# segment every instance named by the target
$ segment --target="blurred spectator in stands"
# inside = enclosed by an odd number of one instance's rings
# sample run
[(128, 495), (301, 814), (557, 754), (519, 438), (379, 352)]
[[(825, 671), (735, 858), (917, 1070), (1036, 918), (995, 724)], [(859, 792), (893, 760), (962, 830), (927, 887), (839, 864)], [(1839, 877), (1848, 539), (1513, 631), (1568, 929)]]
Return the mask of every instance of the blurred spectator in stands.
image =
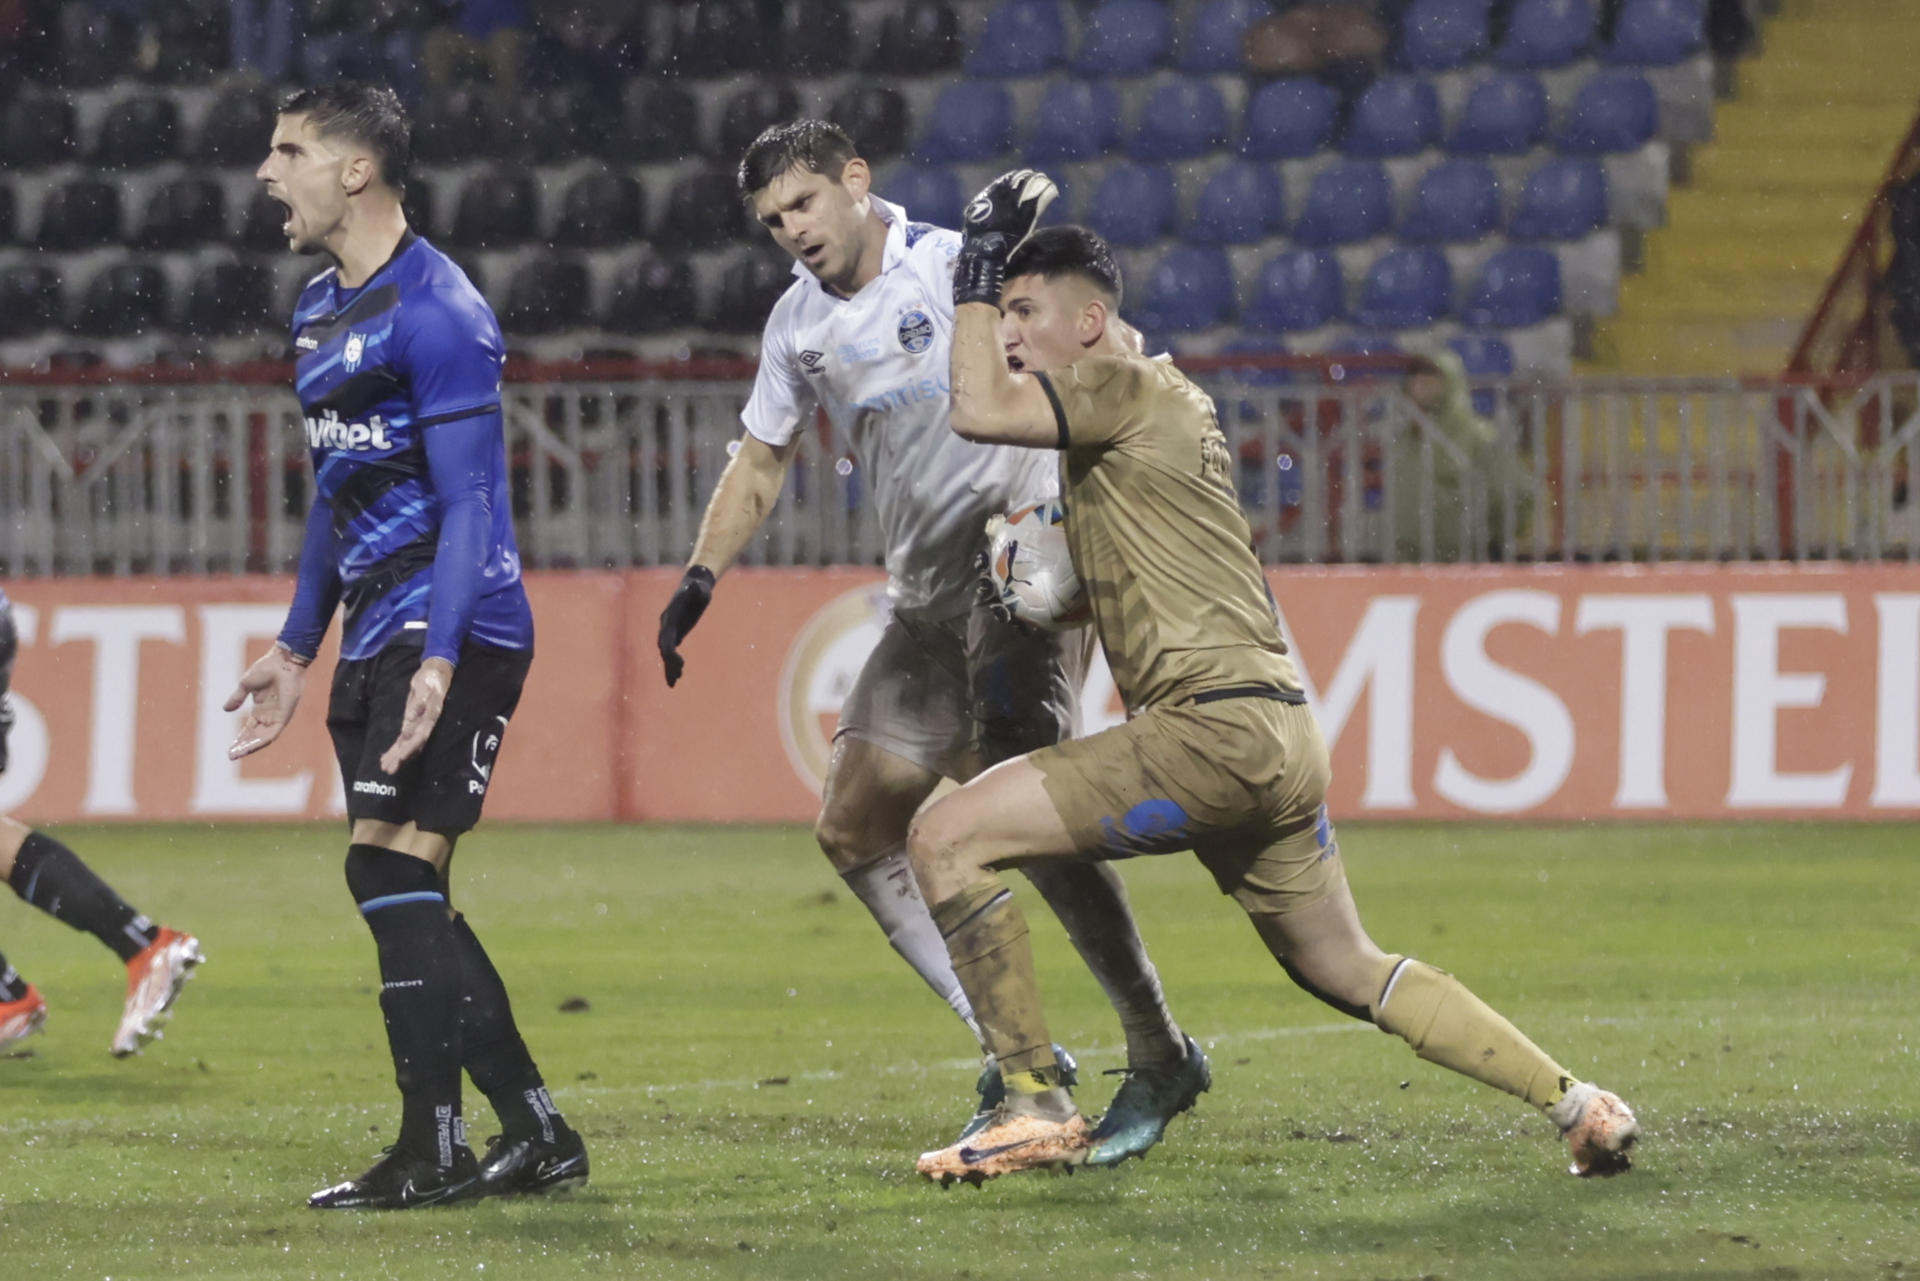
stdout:
[(1706, 31), (1709, 46), (1714, 54), (1721, 59), (1730, 59), (1745, 54), (1753, 45), (1758, 30), (1753, 15), (1753, 0), (1709, 0)]
[(287, 80), (292, 69), (294, 48), (299, 32), (298, 16), (299, 0), (229, 0), (229, 61), (233, 71), (253, 74), (270, 83), (279, 83)]
[(346, 78), (389, 84), (410, 106), (417, 104), (424, 87), (421, 69), (424, 44), (431, 39), (431, 28), (445, 17), (446, 6), (439, 0), (301, 0), (300, 72), (307, 84)]
[(522, 87), (529, 18), (524, 0), (462, 0), (450, 18), (439, 23), (428, 33), (425, 52), (429, 81), (436, 92), (443, 92), (459, 81), (485, 80), (489, 87), (489, 95), (500, 120), (516, 119)]
[(1920, 174), (1916, 174), (1895, 186), (1889, 201), (1890, 224), (1893, 252), (1886, 279), (1890, 303), (1890, 318), (1912, 367), (1920, 369)]
[(596, 95), (610, 102), (617, 100), (627, 80), (644, 68), (647, 7), (629, 0), (530, 0), (533, 39), (526, 58), (526, 78), (535, 89), (568, 82), (583, 82), (591, 86)]
[[(1423, 467), (1403, 468), (1395, 477), (1394, 526), (1396, 556), (1405, 562), (1422, 559), (1421, 533), (1422, 489), (1431, 492), (1434, 561), (1506, 559), (1505, 508), (1510, 479), (1515, 483), (1514, 526), (1516, 541), (1522, 544), (1531, 507), (1525, 495), (1525, 469), (1512, 467), (1512, 458), (1498, 447), (1496, 427), (1474, 409), (1463, 362), (1453, 350), (1443, 347), (1433, 353), (1414, 357), (1402, 384), (1402, 393), (1423, 416), (1414, 422), (1415, 432), (1433, 434), (1431, 473)], [(1485, 544), (1474, 550), (1469, 543), (1473, 527), (1468, 509), (1470, 486), (1484, 515)], [(1408, 451), (1406, 463), (1421, 459), (1425, 451)]]
[(1277, 15), (1259, 19), (1248, 27), (1242, 40), (1246, 69), (1255, 76), (1315, 76), (1349, 100), (1375, 78), (1390, 40), (1386, 28), (1366, 4), (1351, 3), (1304, 3)]

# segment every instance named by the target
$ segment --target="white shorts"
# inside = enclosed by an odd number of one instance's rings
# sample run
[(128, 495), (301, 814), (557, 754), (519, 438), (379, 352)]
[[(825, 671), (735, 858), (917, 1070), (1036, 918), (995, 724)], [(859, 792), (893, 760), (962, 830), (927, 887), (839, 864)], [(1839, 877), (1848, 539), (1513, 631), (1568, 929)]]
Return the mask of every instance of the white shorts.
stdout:
[(1090, 627), (1054, 636), (1023, 624), (998, 621), (983, 607), (943, 621), (916, 619), (897, 614), (890, 619), (843, 704), (836, 733), (870, 743), (943, 776), (963, 782), (993, 764), (1072, 737), (1093, 640)]

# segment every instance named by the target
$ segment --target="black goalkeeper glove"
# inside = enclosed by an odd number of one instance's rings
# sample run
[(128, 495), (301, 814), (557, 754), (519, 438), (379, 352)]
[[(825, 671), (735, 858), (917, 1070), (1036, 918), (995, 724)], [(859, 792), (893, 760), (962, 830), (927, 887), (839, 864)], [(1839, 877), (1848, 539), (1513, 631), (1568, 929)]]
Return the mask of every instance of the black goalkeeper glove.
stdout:
[(682, 580), (660, 617), (658, 644), (668, 686), (674, 686), (684, 670), (684, 660), (677, 651), (679, 646), (701, 617), (710, 603), (715, 584), (715, 575), (707, 567), (695, 564), (686, 570)]
[(954, 303), (981, 302), (998, 306), (1007, 260), (1033, 232), (1044, 210), (1059, 195), (1056, 185), (1043, 173), (1030, 169), (1010, 171), (993, 180), (966, 206), (962, 221), (963, 244), (954, 264)]

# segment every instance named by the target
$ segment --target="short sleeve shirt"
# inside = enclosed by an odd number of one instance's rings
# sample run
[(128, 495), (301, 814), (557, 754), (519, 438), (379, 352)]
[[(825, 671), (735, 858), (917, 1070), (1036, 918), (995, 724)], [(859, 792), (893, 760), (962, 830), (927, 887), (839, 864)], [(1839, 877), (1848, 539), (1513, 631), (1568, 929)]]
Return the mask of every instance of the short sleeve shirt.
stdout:
[(1261, 683), (1297, 693), (1302, 687), (1280, 630), (1261, 566), (1251, 547), (1251, 530), (1234, 492), (1232, 462), (1209, 396), (1167, 362), (1132, 354), (1089, 356), (1062, 370), (1038, 376), (1052, 401), (1061, 433), (1061, 471), (1067, 535), (1073, 563), (1088, 591), (1095, 623), (1119, 692), (1132, 712), (1215, 688)]

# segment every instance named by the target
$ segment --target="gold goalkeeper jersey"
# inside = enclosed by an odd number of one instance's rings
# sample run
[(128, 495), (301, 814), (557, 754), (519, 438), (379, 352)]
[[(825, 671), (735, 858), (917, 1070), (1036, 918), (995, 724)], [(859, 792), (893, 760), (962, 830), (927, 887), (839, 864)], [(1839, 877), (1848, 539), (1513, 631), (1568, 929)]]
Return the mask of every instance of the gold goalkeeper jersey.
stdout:
[(1052, 402), (1061, 437), (1065, 525), (1072, 561), (1089, 594), (1095, 625), (1119, 692), (1131, 712), (1222, 688), (1266, 684), (1294, 694), (1301, 690), (1234, 487), (1232, 461), (1210, 397), (1168, 362), (1128, 354), (1089, 356), (1064, 369), (1037, 375)]

